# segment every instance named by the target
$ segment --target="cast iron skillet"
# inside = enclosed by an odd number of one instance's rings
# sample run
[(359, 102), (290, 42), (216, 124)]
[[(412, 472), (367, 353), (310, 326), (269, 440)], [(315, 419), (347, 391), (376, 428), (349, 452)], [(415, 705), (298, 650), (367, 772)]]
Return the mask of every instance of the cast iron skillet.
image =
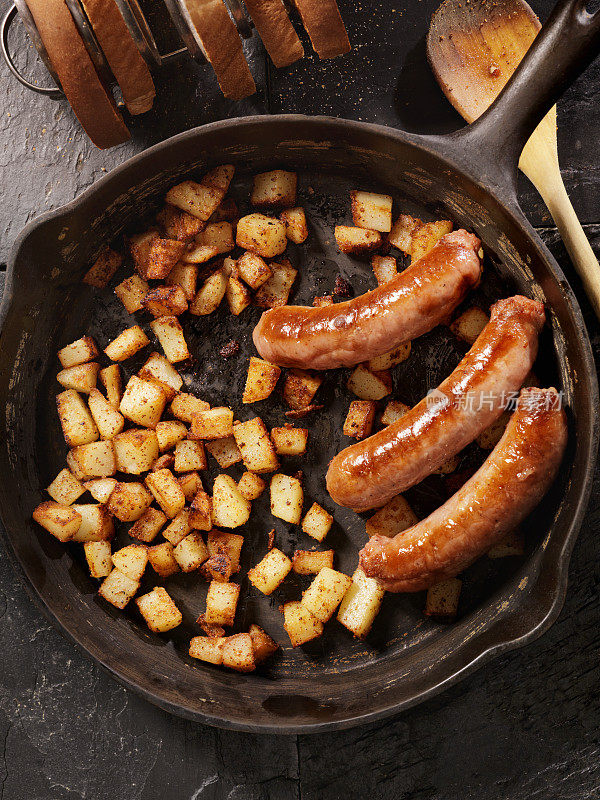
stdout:
[[(598, 388), (590, 346), (577, 301), (563, 273), (521, 212), (516, 199), (516, 163), (523, 144), (539, 118), (596, 54), (600, 37), (600, 15), (589, 15), (579, 0), (561, 0), (522, 66), (494, 106), (475, 124), (449, 137), (419, 137), (372, 125), (333, 119), (284, 116), (229, 120), (183, 133), (126, 162), (65, 208), (36, 220), (20, 235), (11, 258), (3, 305), (0, 356), (0, 507), (9, 552), (49, 617), (85, 651), (124, 684), (163, 708), (191, 719), (240, 730), (285, 733), (341, 728), (389, 715), (439, 692), (499, 653), (531, 641), (551, 625), (564, 602), (569, 558), (589, 496), (598, 440)], [(194, 575), (173, 577), (167, 585), (188, 622), (164, 638), (149, 633), (132, 607), (121, 614), (97, 599), (78, 549), (63, 547), (29, 520), (47, 485), (64, 463), (64, 446), (54, 411), (56, 349), (88, 331), (103, 345), (131, 322), (108, 290), (98, 295), (79, 281), (98, 249), (153, 211), (165, 189), (182, 177), (231, 160), (244, 181), (253, 173), (278, 165), (300, 169), (302, 198), (314, 223), (310, 247), (291, 252), (303, 275), (294, 299), (304, 303), (330, 289), (338, 269), (351, 279), (357, 292), (367, 289), (369, 269), (338, 255), (330, 243), (332, 225), (347, 213), (348, 187), (385, 188), (394, 194), (397, 205), (426, 218), (444, 213), (482, 237), (487, 255), (486, 280), (478, 298), (484, 303), (517, 290), (545, 301), (550, 315), (537, 370), (545, 383), (557, 383), (564, 393), (570, 420), (570, 447), (557, 484), (528, 523), (529, 551), (524, 559), (482, 560), (466, 573), (460, 620), (445, 628), (422, 618), (423, 595), (387, 596), (368, 643), (355, 643), (335, 621), (324, 636), (299, 653), (287, 647), (271, 664), (250, 675), (233, 674), (187, 658), (186, 642), (199, 631), (192, 621), (204, 606), (204, 585)], [(187, 332), (198, 361), (185, 382), (214, 404), (227, 396), (242, 419), (261, 413), (271, 425), (283, 420), (279, 402), (245, 410), (238, 406), (251, 326), (259, 311), (249, 311), (246, 324), (225, 314), (189, 324)], [(339, 568), (351, 573), (364, 538), (364, 522), (351, 512), (333, 507), (322, 482), (327, 461), (343, 445), (339, 431), (348, 400), (341, 371), (328, 382), (325, 411), (311, 421), (312, 456), (289, 469), (304, 468), (306, 496), (335, 511), (336, 524), (329, 540), (339, 553)], [(451, 370), (461, 356), (446, 328), (414, 342), (415, 352), (396, 377), (397, 396), (414, 403)], [(254, 620), (285, 642), (277, 605), (301, 590), (292, 580), (271, 603), (251, 592), (238, 614), (240, 630)], [(244, 546), (246, 567), (266, 552), (266, 533), (272, 524), (265, 497), (258, 505)], [(423, 514), (444, 498), (443, 478), (421, 486), (412, 499)], [(283, 523), (276, 528), (279, 546), (288, 551), (310, 542)], [(215, 346), (233, 337), (244, 339), (238, 362), (223, 362)]]

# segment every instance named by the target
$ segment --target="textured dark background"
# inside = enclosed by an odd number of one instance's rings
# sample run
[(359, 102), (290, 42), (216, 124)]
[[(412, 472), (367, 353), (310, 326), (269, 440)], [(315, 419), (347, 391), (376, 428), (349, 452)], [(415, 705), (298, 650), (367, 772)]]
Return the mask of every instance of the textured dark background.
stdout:
[[(572, 560), (568, 598), (559, 620), (544, 637), (524, 649), (507, 654), (447, 693), (393, 720), (331, 735), (288, 737), (254, 736), (201, 727), (169, 716), (125, 691), (61, 638), (33, 604), (9, 565), (0, 542), (0, 800), (171, 800), (335, 799), (359, 796), (398, 800), (447, 800), (477, 798), (488, 800), (586, 800), (600, 797), (600, 707), (597, 665), (600, 623), (596, 537), (600, 524), (600, 485), (599, 481)], [(105, 153), (94, 150), (80, 131), (68, 107), (23, 90), (0, 64), (0, 164), (3, 190), (0, 211), (0, 262), (2, 269), (16, 235), (30, 218), (70, 201), (108, 169), (149, 145), (186, 128), (223, 117), (280, 111), (331, 114), (423, 131), (447, 131), (460, 124), (429, 75), (424, 56), (424, 34), (436, 0), (342, 0), (341, 7), (355, 49), (349, 57), (324, 64), (310, 58), (277, 73), (269, 66), (258, 41), (247, 43), (260, 94), (248, 101), (233, 103), (221, 99), (209, 69), (190, 65), (166, 70), (159, 79), (159, 96), (154, 111), (133, 123), (132, 142)], [(595, 63), (559, 105), (559, 144), (564, 177), (576, 208), (595, 247), (600, 253), (600, 63)], [(548, 214), (532, 187), (522, 181), (522, 203), (577, 289), (578, 283)], [(18, 29), (12, 38), (22, 66), (43, 79), (31, 47)], [(599, 328), (579, 290), (596, 352), (600, 356)], [(532, 0), (535, 11), (545, 18), (551, 0)]]

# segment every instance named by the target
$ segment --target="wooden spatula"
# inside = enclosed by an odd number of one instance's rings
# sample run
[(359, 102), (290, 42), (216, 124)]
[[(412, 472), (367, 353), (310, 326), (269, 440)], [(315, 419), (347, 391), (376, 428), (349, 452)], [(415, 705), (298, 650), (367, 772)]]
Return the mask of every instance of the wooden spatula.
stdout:
[[(441, 88), (457, 111), (469, 122), (475, 120), (489, 107), (518, 66), (541, 27), (539, 20), (525, 0), (446, 0), (433, 15), (427, 41), (428, 59)], [(553, 107), (535, 130), (523, 149), (519, 166), (539, 191), (557, 226), (596, 313), (600, 319), (600, 267), (569, 199), (561, 175), (558, 157), (556, 125), (556, 107)]]

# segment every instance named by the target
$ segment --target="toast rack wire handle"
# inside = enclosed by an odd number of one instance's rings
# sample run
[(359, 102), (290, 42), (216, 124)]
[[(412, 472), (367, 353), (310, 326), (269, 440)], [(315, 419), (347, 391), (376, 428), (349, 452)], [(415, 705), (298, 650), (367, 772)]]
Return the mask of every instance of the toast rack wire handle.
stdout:
[(12, 74), (20, 83), (31, 91), (57, 99), (63, 96), (62, 90), (59, 86), (51, 87), (42, 87), (29, 81), (20, 73), (11, 56), (8, 41), (10, 28), (17, 14), (21, 15), (29, 35), (53, 79), (58, 82), (49, 58), (44, 53), (44, 47), (35, 27), (33, 19), (27, 20), (28, 10), (24, 13), (22, 8), (15, 3), (7, 11), (0, 24), (0, 46), (3, 58)]

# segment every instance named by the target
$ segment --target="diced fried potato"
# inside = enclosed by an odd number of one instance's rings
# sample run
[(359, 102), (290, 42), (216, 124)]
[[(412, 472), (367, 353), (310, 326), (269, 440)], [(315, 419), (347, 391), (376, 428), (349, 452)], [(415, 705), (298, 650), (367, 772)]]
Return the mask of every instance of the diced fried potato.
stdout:
[(63, 433), (67, 445), (71, 447), (88, 444), (97, 441), (99, 433), (87, 406), (79, 394), (74, 389), (67, 389), (56, 396), (57, 409)]
[(206, 450), (213, 456), (221, 468), (227, 468), (241, 461), (242, 457), (234, 437), (231, 435), (225, 438), (207, 441), (205, 445)]
[(284, 384), (283, 395), (285, 402), (294, 410), (300, 410), (309, 407), (313, 399), (323, 380), (322, 376), (298, 369), (293, 369), (287, 373)]
[(155, 429), (160, 452), (168, 451), (177, 445), (177, 443), (185, 439), (187, 435), (187, 428), (183, 422), (167, 420), (158, 422)]
[(247, 633), (240, 633), (225, 638), (221, 647), (222, 665), (240, 672), (251, 672), (256, 668), (253, 645), (251, 636)]
[(251, 503), (245, 499), (238, 489), (235, 480), (228, 475), (223, 474), (216, 476), (213, 487), (212, 508), (213, 525), (229, 528), (239, 527), (248, 521), (251, 511)]
[(117, 470), (114, 447), (111, 441), (99, 441), (76, 447), (69, 454), (71, 458), (70, 462), (76, 465), (77, 473), (83, 476), (84, 479), (108, 477), (114, 475)]
[(149, 543), (153, 541), (167, 521), (167, 517), (161, 510), (149, 507), (135, 523), (128, 529), (128, 535), (144, 543)]
[(88, 405), (93, 418), (102, 439), (108, 440), (113, 438), (122, 431), (125, 422), (123, 416), (117, 411), (113, 407), (97, 389), (92, 389), (89, 394)]
[(391, 351), (371, 359), (367, 364), (369, 371), (376, 373), (380, 373), (390, 369), (406, 360), (409, 356), (411, 351), (411, 341), (399, 345)]
[(450, 326), (450, 330), (460, 338), (472, 346), (489, 321), (489, 316), (481, 309), (477, 307), (471, 307), (461, 314)]
[(175, 454), (174, 471), (180, 473), (203, 469), (207, 469), (207, 463), (206, 456), (202, 442), (184, 440), (177, 443), (175, 450)]
[(107, 503), (117, 482), (115, 478), (109, 477), (104, 478), (98, 478), (87, 481), (83, 484), (86, 490), (90, 492), (91, 496), (98, 502), (103, 504)]
[(84, 493), (85, 489), (78, 479), (67, 469), (62, 469), (47, 488), (46, 491), (54, 501), (60, 504), (69, 506), (73, 503)]
[(453, 226), (450, 221), (438, 221), (426, 223), (419, 227), (412, 235), (410, 248), (411, 262), (412, 264), (430, 252), (440, 239), (445, 235), (451, 232)]
[(373, 271), (379, 286), (385, 284), (394, 278), (397, 274), (397, 262), (395, 258), (391, 256), (374, 255), (371, 262)]
[(98, 288), (105, 288), (123, 262), (123, 256), (106, 245), (100, 252), (94, 263), (83, 278), (83, 282), (91, 286)]
[(196, 289), (199, 267), (195, 264), (182, 262), (175, 265), (165, 280), (166, 286), (179, 286), (182, 288), (187, 301), (191, 303), (196, 294)]
[(303, 532), (320, 542), (325, 538), (333, 523), (333, 516), (315, 502), (306, 514), (302, 522), (302, 528)]
[(195, 637), (190, 641), (189, 654), (192, 657), (211, 664), (220, 665), (223, 663), (222, 656), (222, 647), (226, 637), (213, 638), (203, 635)]
[(255, 295), (255, 301), (258, 306), (265, 308), (272, 308), (287, 305), (289, 296), (298, 271), (292, 267), (288, 260), (277, 263), (272, 262), (269, 266), (272, 271), (271, 277), (264, 283), (260, 286)]
[(136, 267), (142, 276), (147, 279), (155, 279), (159, 280), (164, 279), (168, 276), (174, 266), (185, 256), (187, 247), (186, 243), (164, 238), (157, 236), (151, 243), (147, 259), (143, 264), (136, 263)]
[(159, 454), (158, 442), (156, 434), (153, 430), (134, 428), (118, 434), (112, 441), (115, 452), (117, 470), (124, 473), (138, 475), (151, 469)]
[(171, 401), (180, 390), (183, 384), (183, 380), (177, 371), (167, 359), (162, 355), (158, 353), (152, 353), (138, 373), (138, 377), (144, 380), (154, 382), (160, 386), (164, 392), (168, 401)]
[(202, 487), (202, 483), (200, 477), (197, 472), (191, 472), (177, 477), (177, 479), (181, 486), (185, 496), (186, 501), (190, 501)]
[(222, 582), (228, 582), (232, 573), (231, 561), (227, 555), (219, 553), (209, 557), (203, 566), (203, 572), (210, 580), (214, 580)]
[(173, 453), (165, 453), (159, 456), (152, 466), (152, 472), (157, 471), (165, 468), (172, 469), (174, 465), (175, 458)]
[(402, 213), (395, 222), (387, 238), (389, 243), (400, 250), (407, 255), (410, 254), (412, 239), (413, 235), (423, 224), (421, 220)]
[(230, 311), (233, 315), (238, 316), (249, 306), (252, 300), (252, 296), (244, 284), (232, 275), (228, 279), (226, 289), (226, 296)]
[(374, 619), (379, 611), (385, 592), (376, 579), (367, 577), (359, 567), (353, 575), (351, 584), (343, 598), (337, 616), (338, 621), (358, 638), (365, 638), (372, 626)]
[(163, 284), (148, 292), (142, 302), (143, 307), (155, 317), (159, 317), (167, 315), (177, 316), (183, 314), (188, 308), (188, 302), (184, 291), (182, 287), (178, 285), (167, 286)]
[(250, 251), (264, 258), (273, 258), (284, 252), (287, 246), (286, 229), (284, 223), (259, 213), (254, 213), (243, 217), (238, 222), (236, 234), (236, 242), (238, 246)]
[(275, 447), (275, 451), (280, 455), (299, 455), (305, 452), (309, 433), (308, 429), (294, 427), (290, 423), (285, 426), (273, 428), (270, 435)]
[(251, 501), (257, 499), (262, 493), (266, 487), (265, 481), (258, 475), (250, 471), (246, 471), (239, 480), (238, 484), (238, 488), (240, 492), (247, 500)]
[(215, 407), (215, 408), (199, 411), (192, 414), (191, 425), (190, 430), (188, 435), (190, 439), (202, 439), (206, 440), (221, 439), (226, 437), (232, 434), (233, 426), (233, 411), (227, 407)]
[(109, 499), (107, 505), (108, 511), (118, 519), (124, 522), (133, 522), (139, 519), (150, 505), (152, 501), (152, 496), (141, 483), (135, 482), (125, 483), (121, 482), (117, 482)]
[(392, 381), (391, 377), (387, 371), (375, 373), (370, 371), (365, 365), (359, 364), (354, 370), (348, 380), (347, 385), (348, 389), (361, 399), (366, 400), (380, 400), (391, 392), (392, 388)]
[(191, 532), (192, 528), (190, 521), (190, 510), (185, 508), (180, 511), (165, 529), (163, 530), (162, 535), (171, 545), (176, 546)]
[(174, 549), (173, 554), (182, 571), (187, 573), (198, 569), (209, 557), (208, 551), (200, 533), (193, 531), (179, 542)]
[(317, 574), (325, 567), (333, 568), (334, 550), (316, 551), (296, 550), (293, 555), (292, 564), (294, 572), (304, 575)]
[(243, 459), (246, 469), (252, 472), (259, 473), (275, 471), (279, 466), (273, 443), (270, 438), (267, 428), (258, 416), (253, 419), (233, 426), (233, 434)]
[(228, 221), (232, 222), (237, 220), (239, 216), (239, 210), (235, 199), (231, 197), (225, 197), (210, 219), (211, 222)]
[(107, 399), (113, 408), (118, 409), (122, 394), (122, 386), (121, 373), (118, 364), (112, 364), (99, 372), (99, 377), (101, 382), (105, 388)]
[(188, 180), (173, 187), (167, 192), (166, 202), (204, 222), (208, 220), (220, 204), (225, 194), (226, 190)]
[(499, 442), (503, 435), (511, 416), (511, 412), (505, 411), (486, 429), (475, 439), (479, 447), (485, 450), (492, 450)]
[(191, 423), (193, 414), (201, 412), (209, 409), (211, 405), (189, 393), (179, 393), (173, 400), (170, 407), (170, 411), (173, 416), (182, 421), (187, 423)]
[(258, 207), (271, 208), (288, 207), (294, 205), (296, 199), (297, 179), (297, 173), (283, 170), (272, 170), (254, 176), (253, 187), (250, 199), (251, 205)]
[(280, 213), (279, 218), (284, 222), (286, 229), (286, 235), (288, 240), (296, 244), (302, 244), (308, 237), (308, 230), (305, 213), (303, 207), (296, 207), (284, 210)]
[(225, 625), (229, 626), (234, 624), (235, 614), (239, 597), (240, 587), (238, 584), (230, 583), (224, 583), (217, 581), (212, 581), (209, 585), (206, 602), (206, 610), (205, 617), (207, 622), (211, 624)]
[(239, 571), (241, 550), (244, 542), (244, 537), (238, 534), (228, 532), (224, 532), (214, 529), (207, 534), (207, 547), (211, 557), (220, 554), (226, 555), (231, 564), (232, 573)]
[(113, 569), (100, 586), (98, 593), (101, 596), (108, 602), (120, 610), (124, 609), (137, 592), (140, 586), (139, 582), (133, 580), (116, 569)]
[(374, 252), (381, 246), (382, 240), (381, 234), (377, 231), (357, 227), (345, 226), (340, 225), (335, 227), (334, 235), (340, 252), (359, 256), (368, 254)]
[(149, 344), (149, 339), (141, 328), (137, 324), (124, 331), (106, 347), (104, 351), (109, 358), (113, 361), (119, 362), (129, 358)]
[(272, 515), (290, 523), (299, 524), (300, 522), (304, 497), (301, 481), (296, 478), (282, 474), (277, 474), (272, 477), (270, 485), (270, 503)]
[(191, 527), (197, 530), (209, 531), (213, 528), (212, 509), (212, 500), (204, 490), (200, 487), (193, 498), (189, 512), (189, 518)]
[(378, 194), (370, 192), (351, 190), (351, 207), (354, 225), (360, 228), (373, 230), (386, 233), (391, 231), (392, 223), (392, 197), (388, 195)]
[(33, 519), (61, 542), (65, 542), (70, 541), (77, 532), (81, 524), (82, 518), (80, 513), (71, 506), (52, 501), (46, 501), (37, 506), (33, 513)]
[(381, 423), (387, 426), (399, 420), (410, 410), (409, 406), (399, 401), (389, 401), (381, 418)]
[(256, 357), (251, 357), (249, 363), (247, 377), (243, 395), (242, 402), (246, 404), (263, 400), (269, 397), (274, 390), (282, 370), (275, 365)]
[(134, 274), (116, 286), (114, 292), (123, 305), (126, 310), (130, 315), (142, 309), (142, 301), (149, 291), (149, 284), (138, 274)]
[(487, 554), (489, 558), (494, 559), (512, 556), (523, 556), (525, 551), (523, 534), (518, 529), (513, 531), (489, 550)]
[(208, 277), (190, 304), (189, 310), (192, 315), (207, 315), (212, 313), (218, 308), (226, 293), (228, 281), (228, 277), (221, 268)]
[(457, 578), (452, 578), (441, 581), (430, 588), (427, 592), (424, 615), (444, 621), (449, 621), (455, 618), (458, 611), (459, 598), (462, 586), (462, 581)]
[(376, 402), (369, 400), (354, 400), (351, 404), (343, 426), (343, 435), (355, 438), (359, 440), (369, 436), (373, 426), (376, 410)]
[(249, 634), (251, 638), (254, 655), (254, 659), (257, 664), (265, 660), (278, 650), (279, 646), (259, 625), (251, 624), (249, 630)]
[(270, 595), (283, 581), (292, 568), (292, 562), (283, 552), (276, 548), (272, 548), (258, 564), (248, 571), (248, 580), (260, 591), (266, 595)]
[(203, 264), (218, 256), (218, 248), (213, 245), (196, 244), (194, 247), (186, 252), (183, 257), (185, 263), (192, 263), (196, 265)]
[(173, 518), (182, 510), (185, 505), (185, 496), (181, 487), (172, 472), (168, 469), (162, 469), (147, 475), (145, 481), (146, 485), (168, 518)]
[(209, 223), (202, 232), (197, 235), (195, 240), (197, 244), (216, 248), (217, 254), (222, 254), (230, 251), (234, 248), (235, 244), (232, 224), (228, 221), (221, 221)]
[(157, 383), (144, 380), (133, 375), (128, 382), (119, 407), (121, 414), (136, 424), (149, 428), (155, 428), (164, 410), (167, 398), (163, 389)]
[(136, 603), (150, 630), (156, 633), (164, 633), (176, 627), (181, 624), (183, 618), (181, 613), (164, 587), (158, 587), (154, 588), (148, 593), (137, 598)]
[(234, 165), (228, 164), (220, 165), (207, 172), (200, 181), (201, 185), (211, 187), (220, 190), (225, 194), (228, 190), (235, 171)]
[(64, 369), (57, 374), (57, 381), (66, 389), (72, 389), (81, 393), (88, 394), (96, 386), (97, 376), (99, 369), (99, 364), (95, 362), (91, 362)]
[(57, 355), (64, 370), (94, 360), (99, 354), (99, 350), (93, 338), (88, 336), (84, 336), (59, 350)]
[(252, 252), (246, 251), (236, 262), (236, 268), (240, 277), (247, 285), (256, 290), (266, 282), (272, 275), (272, 270), (261, 257)]
[(97, 541), (110, 540), (114, 535), (114, 524), (111, 516), (106, 506), (101, 504), (76, 504), (71, 507), (81, 516), (81, 523), (79, 529), (73, 536), (71, 541), (79, 543), (84, 543), (90, 541)]
[(190, 355), (181, 325), (176, 316), (164, 316), (152, 321), (150, 325), (155, 335), (158, 339), (168, 360), (172, 363), (177, 363), (190, 357)]
[(414, 525), (418, 521), (414, 512), (406, 500), (402, 495), (397, 495), (372, 516), (366, 523), (366, 533), (369, 538), (375, 535), (384, 536), (390, 538)]
[(313, 616), (323, 623), (328, 621), (332, 616), (352, 582), (350, 577), (329, 567), (323, 567), (303, 595), (301, 603)]
[(111, 556), (111, 545), (109, 541), (104, 540), (102, 541), (89, 541), (84, 543), (84, 551), (91, 577), (99, 579), (109, 575), (113, 567)]
[(167, 203), (157, 216), (157, 220), (162, 227), (167, 237), (180, 241), (188, 242), (203, 229), (204, 223), (196, 217)]
[(283, 606), (284, 622), (284, 627), (290, 639), (292, 647), (296, 647), (314, 639), (321, 635), (323, 631), (323, 624), (313, 615), (298, 601), (292, 601), (287, 603)]
[(147, 566), (148, 560), (147, 548), (141, 544), (130, 544), (113, 553), (112, 560), (114, 567), (134, 581), (140, 581)]
[(173, 555), (173, 547), (171, 543), (167, 541), (148, 548), (148, 556), (150, 564), (156, 573), (162, 577), (167, 577), (179, 571), (179, 567)]
[(446, 475), (451, 473), (455, 471), (458, 467), (461, 459), (458, 454), (451, 457), (441, 464), (432, 474), (442, 475)]

